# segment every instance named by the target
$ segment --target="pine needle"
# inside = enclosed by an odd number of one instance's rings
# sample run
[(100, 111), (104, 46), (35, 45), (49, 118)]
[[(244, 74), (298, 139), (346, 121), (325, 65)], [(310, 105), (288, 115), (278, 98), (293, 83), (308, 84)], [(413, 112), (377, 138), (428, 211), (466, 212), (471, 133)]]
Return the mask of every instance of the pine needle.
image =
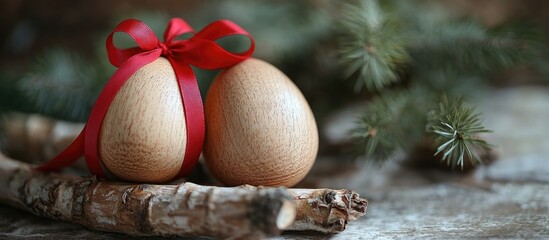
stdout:
[(445, 96), (441, 98), (438, 107), (429, 113), (428, 124), (427, 130), (435, 135), (435, 144), (437, 144), (435, 156), (441, 156), (441, 161), (452, 167), (459, 166), (463, 169), (464, 159), (468, 159), (473, 165), (482, 163), (482, 159), (479, 156), (479, 151), (491, 148), (492, 146), (482, 139), (478, 138), (480, 134), (491, 132), (484, 127), (481, 122), (480, 114), (476, 113), (472, 107), (465, 105), (462, 98), (458, 98), (450, 100)]

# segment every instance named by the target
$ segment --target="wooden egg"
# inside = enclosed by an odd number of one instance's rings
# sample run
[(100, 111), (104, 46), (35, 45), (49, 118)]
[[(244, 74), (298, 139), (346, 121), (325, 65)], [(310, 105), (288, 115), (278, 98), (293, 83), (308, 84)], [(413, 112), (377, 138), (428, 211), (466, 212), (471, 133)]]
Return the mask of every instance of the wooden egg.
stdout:
[(213, 82), (207, 95), (205, 107), (206, 129), (206, 137), (204, 152), (206, 163), (212, 174), (224, 183), (231, 186), (245, 184), (271, 186), (293, 186), (305, 177), (314, 163), (318, 149), (318, 132), (314, 117), (308, 104), (302, 94), (292, 81), (278, 69), (266, 62), (255, 59), (249, 59), (221, 72)]
[(186, 127), (183, 106), (175, 74), (168, 60), (161, 57), (141, 68), (131, 76), (116, 95), (105, 116), (102, 124), (99, 139), (99, 155), (103, 165), (110, 173), (124, 180), (138, 182), (148, 182), (152, 183), (165, 182), (174, 178), (180, 170), (184, 157), (187, 142)]

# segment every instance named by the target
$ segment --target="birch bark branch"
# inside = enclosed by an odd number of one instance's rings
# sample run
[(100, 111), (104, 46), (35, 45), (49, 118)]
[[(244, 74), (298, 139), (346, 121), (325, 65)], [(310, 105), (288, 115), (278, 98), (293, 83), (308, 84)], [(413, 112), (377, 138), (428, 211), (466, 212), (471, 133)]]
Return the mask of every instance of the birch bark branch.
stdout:
[(40, 173), (32, 170), (30, 165), (9, 159), (0, 154), (0, 202), (31, 212), (37, 215), (76, 223), (94, 229), (136, 235), (185, 236), (203, 236), (245, 238), (259, 238), (279, 234), (283, 229), (296, 230), (312, 230), (327, 233), (336, 233), (344, 230), (348, 222), (364, 215), (367, 207), (367, 200), (359, 198), (358, 194), (349, 190), (265, 188), (248, 186), (231, 188), (206, 186), (189, 183), (174, 185), (127, 184), (112, 182), (99, 181), (92, 177), (81, 177), (51, 173)]

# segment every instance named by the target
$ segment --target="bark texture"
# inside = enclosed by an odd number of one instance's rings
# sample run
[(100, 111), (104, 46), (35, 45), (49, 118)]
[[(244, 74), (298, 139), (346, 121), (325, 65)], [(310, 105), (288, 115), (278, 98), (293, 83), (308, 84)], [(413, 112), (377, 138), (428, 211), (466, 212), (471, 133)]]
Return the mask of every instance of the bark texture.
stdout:
[(368, 203), (366, 199), (360, 198), (356, 192), (346, 189), (339, 190), (325, 189), (288, 189), (298, 209), (295, 221), (287, 230), (312, 230), (327, 233), (336, 233), (345, 230), (348, 222), (355, 220), (359, 217), (364, 215), (366, 211)]
[(225, 238), (260, 238), (279, 234), (283, 229), (296, 230), (310, 230), (328, 233), (336, 233), (344, 230), (348, 222), (366, 213), (367, 200), (359, 198), (357, 193), (349, 190), (269, 188), (246, 186), (229, 188), (225, 187), (205, 186), (189, 183), (174, 185), (131, 184), (101, 181), (91, 177), (81, 177), (51, 173), (40, 173), (32, 170), (30, 165), (16, 161), (0, 155), (0, 202), (28, 211), (40, 216), (77, 223), (92, 229), (123, 233), (138, 236), (150, 235), (169, 236), (209, 236)]
[(178, 185), (166, 185), (128, 184), (100, 181), (92, 177), (80, 177), (50, 173), (46, 174), (35, 172), (26, 165), (0, 156), (0, 202), (28, 211), (40, 216), (72, 222), (94, 229), (112, 232), (118, 232), (138, 236), (148, 235), (171, 236), (209, 236), (225, 238), (259, 238), (278, 234), (293, 221), (295, 214), (295, 207), (289, 194), (282, 188), (231, 188), (204, 186), (191, 183), (185, 183)]

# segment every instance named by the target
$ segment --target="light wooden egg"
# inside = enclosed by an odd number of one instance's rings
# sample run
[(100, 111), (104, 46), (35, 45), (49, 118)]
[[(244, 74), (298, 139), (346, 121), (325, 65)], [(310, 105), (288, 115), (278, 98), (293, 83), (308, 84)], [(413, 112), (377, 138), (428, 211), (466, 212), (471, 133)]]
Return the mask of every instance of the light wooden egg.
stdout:
[(186, 126), (182, 102), (175, 74), (168, 60), (162, 57), (146, 65), (133, 74), (122, 87), (115, 97), (108, 110), (102, 123), (99, 140), (99, 154), (103, 165), (109, 172), (122, 179), (127, 181), (155, 183), (168, 181), (174, 178), (180, 170), (184, 157), (187, 139), (186, 132)]
[(318, 150), (318, 132), (315, 120), (308, 104), (300, 91), (288, 77), (275, 67), (263, 61), (255, 59), (249, 59), (220, 73), (213, 82), (207, 95), (205, 107), (206, 129), (206, 139), (204, 149), (206, 164), (214, 176), (224, 183), (231, 186), (245, 184), (271, 186), (293, 186), (305, 177), (314, 163)]

